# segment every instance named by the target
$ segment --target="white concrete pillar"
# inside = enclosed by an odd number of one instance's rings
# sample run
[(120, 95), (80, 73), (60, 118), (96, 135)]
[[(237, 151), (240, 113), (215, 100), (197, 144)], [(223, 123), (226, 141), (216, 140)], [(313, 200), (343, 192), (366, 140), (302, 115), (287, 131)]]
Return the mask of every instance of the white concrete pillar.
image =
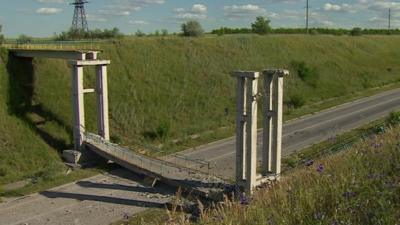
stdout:
[(274, 84), (273, 96), (274, 100), (273, 106), (273, 110), (275, 113), (272, 120), (273, 125), (272, 144), (272, 173), (279, 176), (281, 172), (281, 162), (282, 140), (283, 114), (283, 78), (284, 74), (282, 71), (278, 71), (275, 76), (273, 80)]
[(264, 77), (263, 106), (263, 141), (261, 155), (262, 153), (262, 161), (261, 172), (263, 176), (267, 176), (272, 170), (272, 166), (271, 168), (272, 162), (272, 118), (274, 113), (273, 110), (273, 82), (274, 73), (264, 73)]
[(257, 105), (258, 85), (258, 81), (259, 73), (255, 72), (250, 74), (248, 78), (247, 85), (247, 95), (246, 104), (247, 108), (246, 125), (246, 182), (246, 188), (251, 194), (253, 190), (257, 185)]
[(74, 120), (73, 127), (74, 142), (75, 150), (81, 150), (82, 148), (84, 136), (85, 128), (84, 102), (84, 98), (83, 75), (83, 66), (73, 65), (72, 68), (72, 83), (73, 113)]
[(98, 131), (100, 136), (104, 139), (108, 141), (110, 140), (109, 123), (109, 114), (108, 97), (108, 93), (107, 70), (107, 65), (98, 65), (97, 67), (96, 86), (97, 97), (98, 113)]
[(237, 112), (236, 125), (237, 123), (236, 140), (236, 181), (239, 183), (245, 180), (246, 176), (245, 172), (246, 164), (246, 159), (245, 161), (246, 153), (246, 99), (247, 87), (246, 82), (246, 78), (241, 76), (237, 75)]

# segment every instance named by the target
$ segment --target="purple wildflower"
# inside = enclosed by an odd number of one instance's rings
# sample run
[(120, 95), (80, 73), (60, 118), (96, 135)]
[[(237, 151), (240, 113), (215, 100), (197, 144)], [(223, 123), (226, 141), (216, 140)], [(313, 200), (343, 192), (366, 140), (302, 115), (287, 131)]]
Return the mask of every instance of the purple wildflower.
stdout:
[(317, 168), (317, 172), (322, 173), (324, 170), (324, 165), (323, 164), (319, 164)]
[(240, 204), (243, 205), (249, 205), (249, 201), (245, 194), (246, 193), (244, 193), (240, 195)]

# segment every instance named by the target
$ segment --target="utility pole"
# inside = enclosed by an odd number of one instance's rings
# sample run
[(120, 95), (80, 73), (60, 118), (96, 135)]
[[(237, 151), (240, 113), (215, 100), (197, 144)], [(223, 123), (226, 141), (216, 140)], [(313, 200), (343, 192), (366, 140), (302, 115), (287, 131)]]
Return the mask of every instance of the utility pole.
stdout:
[(306, 0), (306, 33), (309, 34), (309, 0)]
[(391, 28), (391, 8), (389, 8), (388, 19), (388, 29), (390, 32)]

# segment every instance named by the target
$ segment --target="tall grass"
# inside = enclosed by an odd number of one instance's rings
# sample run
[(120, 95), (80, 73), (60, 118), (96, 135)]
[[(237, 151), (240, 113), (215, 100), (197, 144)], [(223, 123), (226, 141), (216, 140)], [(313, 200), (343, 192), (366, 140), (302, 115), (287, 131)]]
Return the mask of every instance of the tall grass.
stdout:
[[(374, 225), (399, 224), (400, 216), (400, 128), (396, 127), (381, 135), (373, 136), (345, 152), (325, 158), (303, 168), (295, 171), (282, 178), (282, 181), (265, 189), (258, 190), (249, 200), (250, 204), (242, 202), (230, 201), (229, 199), (210, 210), (201, 213), (202, 217), (200, 222), (195, 224), (245, 225), (272, 224), (276, 225), (317, 224), (353, 224)], [(191, 224), (181, 213), (176, 213), (164, 224)]]

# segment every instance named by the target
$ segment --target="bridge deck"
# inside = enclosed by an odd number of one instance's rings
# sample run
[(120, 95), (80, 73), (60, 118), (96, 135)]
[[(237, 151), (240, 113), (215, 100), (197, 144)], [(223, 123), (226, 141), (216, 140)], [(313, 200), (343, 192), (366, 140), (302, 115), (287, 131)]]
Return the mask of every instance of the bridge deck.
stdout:
[(91, 134), (87, 134), (85, 138), (85, 145), (101, 156), (137, 173), (143, 174), (160, 180), (170, 185), (183, 188), (203, 197), (210, 198), (219, 198), (228, 184), (223, 180), (205, 173), (191, 169), (182, 167), (175, 164), (158, 159), (149, 157), (129, 150), (120, 146), (106, 142), (96, 135)]
[(42, 49), (44, 50), (38, 49), (35, 50), (31, 49), (10, 49), (9, 51), (13, 53), (14, 55), (18, 57), (33, 58), (54, 58), (72, 60), (96, 60), (98, 55), (99, 51), (85, 50), (48, 50)]

